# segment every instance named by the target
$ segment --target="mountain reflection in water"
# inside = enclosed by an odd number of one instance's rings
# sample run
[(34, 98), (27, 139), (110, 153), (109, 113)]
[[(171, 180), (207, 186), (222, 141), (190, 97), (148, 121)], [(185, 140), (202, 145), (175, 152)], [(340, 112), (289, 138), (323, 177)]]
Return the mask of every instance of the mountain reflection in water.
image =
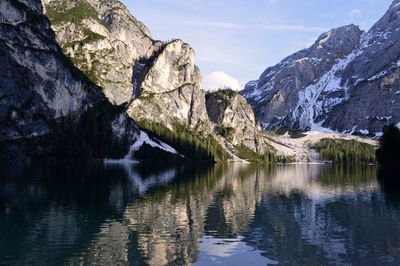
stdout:
[(186, 265), (194, 263), (198, 265), (213, 265), (222, 264), (237, 265), (296, 264), (300, 265), (341, 264), (361, 264), (398, 265), (400, 261), (400, 217), (398, 199), (399, 190), (392, 186), (389, 193), (383, 184), (377, 181), (377, 168), (372, 166), (342, 167), (319, 165), (294, 165), (262, 166), (233, 164), (219, 165), (184, 164), (178, 165), (134, 164), (124, 165), (111, 164), (107, 165), (45, 165), (0, 167), (0, 264), (31, 264), (50, 265), (83, 263), (100, 265)]

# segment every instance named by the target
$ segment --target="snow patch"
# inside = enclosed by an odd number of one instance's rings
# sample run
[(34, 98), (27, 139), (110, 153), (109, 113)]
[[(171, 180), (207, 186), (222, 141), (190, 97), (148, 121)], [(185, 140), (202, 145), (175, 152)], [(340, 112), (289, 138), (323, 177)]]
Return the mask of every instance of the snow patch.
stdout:
[[(158, 148), (169, 153), (178, 155), (179, 154), (174, 148), (169, 145), (158, 140), (155, 141), (151, 139), (150, 138), (147, 133), (141, 131), (139, 137), (136, 141), (130, 148), (129, 152), (128, 153), (123, 159), (119, 160), (105, 159), (105, 163), (117, 163), (124, 164), (129, 163), (133, 163), (137, 162), (132, 159), (132, 154), (136, 151), (137, 151), (145, 144), (149, 145), (154, 148)], [(183, 157), (182, 155), (179, 156)]]
[[(297, 106), (292, 114), (294, 119), (299, 118), (301, 128), (314, 127), (318, 127), (315, 122), (316, 119), (330, 111), (337, 105), (347, 100), (348, 98), (348, 87), (341, 85), (342, 80), (336, 76), (337, 72), (344, 70), (347, 66), (355, 57), (359, 55), (359, 52), (353, 52), (343, 59), (337, 61), (336, 65), (334, 65), (330, 71), (320, 78), (318, 82), (307, 87), (299, 92), (299, 100)], [(328, 94), (339, 91), (344, 91), (344, 98), (330, 98)]]
[(396, 127), (400, 129), (400, 121), (396, 126)]
[(369, 135), (370, 131), (369, 133), (369, 130), (359, 130), (360, 133), (364, 135)]
[(379, 73), (368, 79), (368, 81), (374, 81), (379, 79), (384, 76), (388, 74), (388, 73), (387, 71), (383, 71)]
[(357, 127), (358, 127), (358, 125), (354, 125), (356, 126), (353, 126), (352, 130), (348, 133), (351, 135), (355, 133), (353, 132), (355, 132)]
[(137, 141), (131, 146), (129, 154), (126, 156), (129, 157), (134, 152), (138, 150), (143, 146), (141, 145), (147, 144), (155, 148), (158, 148), (164, 151), (174, 154), (178, 154), (178, 152), (173, 148), (167, 144), (157, 140), (157, 142), (151, 140), (147, 133), (141, 131), (140, 135)]
[(385, 116), (381, 117), (376, 117), (377, 120), (382, 121), (386, 121), (384, 120), (388, 121), (392, 119), (394, 117), (390, 116)]
[(311, 126), (311, 131), (321, 132), (328, 133), (338, 134), (339, 133), (335, 131), (328, 128), (323, 127), (322, 125), (325, 121), (325, 120), (318, 123), (313, 123)]

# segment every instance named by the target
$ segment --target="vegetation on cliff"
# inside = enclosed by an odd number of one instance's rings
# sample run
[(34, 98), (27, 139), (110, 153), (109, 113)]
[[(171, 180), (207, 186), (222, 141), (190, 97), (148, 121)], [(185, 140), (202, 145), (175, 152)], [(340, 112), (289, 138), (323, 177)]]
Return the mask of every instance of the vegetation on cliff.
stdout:
[(245, 160), (252, 162), (259, 163), (291, 163), (295, 161), (295, 158), (286, 156), (277, 156), (271, 149), (267, 149), (264, 154), (262, 154), (255, 152), (249, 148), (243, 145), (239, 145), (241, 146), (235, 146), (235, 148), (238, 153), (238, 157)]
[(232, 98), (237, 94), (236, 92), (229, 88), (225, 88), (217, 91), (213, 91), (207, 92), (206, 96), (206, 100), (207, 100), (211, 97), (214, 97), (219, 101), (221, 110), (225, 110), (228, 107), (230, 103)]
[(58, 126), (61, 129), (53, 137), (51, 143), (53, 144), (51, 158), (62, 159), (87, 160), (85, 159), (123, 158), (128, 152), (129, 148), (133, 141), (133, 132), (138, 130), (131, 119), (127, 120), (128, 125), (123, 129), (127, 131), (132, 130), (132, 134), (127, 133), (121, 138), (117, 138), (113, 129), (113, 121), (124, 111), (119, 107), (113, 106), (107, 103), (103, 106), (98, 106), (98, 108), (89, 109), (78, 117), (70, 116), (61, 119)]

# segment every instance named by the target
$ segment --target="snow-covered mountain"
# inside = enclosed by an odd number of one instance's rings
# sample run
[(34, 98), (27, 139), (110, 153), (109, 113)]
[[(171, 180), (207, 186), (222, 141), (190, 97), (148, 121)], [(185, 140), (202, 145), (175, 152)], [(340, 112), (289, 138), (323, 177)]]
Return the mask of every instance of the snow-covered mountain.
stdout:
[(334, 29), (321, 35), (311, 47), (298, 52), (286, 58), (275, 66), (267, 69), (261, 76), (259, 80), (249, 82), (241, 94), (246, 97), (254, 109), (258, 122), (264, 127), (269, 129), (280, 126), (304, 130), (316, 130), (327, 129), (339, 132), (373, 136), (379, 136), (384, 126), (392, 123), (399, 124), (400, 118), (400, 0), (395, 0), (385, 15), (367, 32), (363, 32), (356, 26), (350, 25)]

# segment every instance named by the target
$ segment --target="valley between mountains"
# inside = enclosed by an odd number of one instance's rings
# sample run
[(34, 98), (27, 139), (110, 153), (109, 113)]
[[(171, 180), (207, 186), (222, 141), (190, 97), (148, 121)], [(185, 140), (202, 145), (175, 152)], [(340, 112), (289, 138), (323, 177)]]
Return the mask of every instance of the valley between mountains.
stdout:
[(352, 25), (337, 28), (321, 35), (313, 45), (286, 58), (277, 65), (266, 69), (257, 81), (250, 81), (244, 90), (238, 93), (227, 88), (206, 93), (201, 87), (201, 72), (195, 62), (195, 50), (182, 40), (162, 41), (155, 39), (145, 25), (136, 19), (120, 1), (112, 0), (2, 0), (0, 4), (0, 65), (2, 72), (0, 82), (0, 158), (5, 160), (86, 158), (122, 160), (171, 160), (192, 159), (219, 162), (223, 161), (296, 162), (316, 162), (327, 161), (318, 155), (318, 143), (325, 139), (350, 142), (355, 148), (358, 144), (373, 151), (384, 127), (390, 124), (400, 125), (400, 0), (395, 0), (387, 12), (367, 33)]

